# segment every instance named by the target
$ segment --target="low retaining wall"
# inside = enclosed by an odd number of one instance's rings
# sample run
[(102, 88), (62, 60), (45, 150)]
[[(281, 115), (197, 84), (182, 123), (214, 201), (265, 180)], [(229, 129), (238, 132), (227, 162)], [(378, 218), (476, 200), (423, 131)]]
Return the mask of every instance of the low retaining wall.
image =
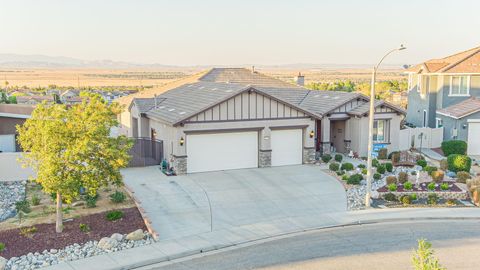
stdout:
[(469, 198), (468, 193), (465, 191), (454, 191), (456, 192), (448, 191), (438, 191), (434, 192), (430, 191), (407, 191), (403, 192), (379, 192), (379, 196), (383, 199), (386, 194), (391, 193), (395, 195), (398, 198), (405, 195), (417, 194), (417, 198), (422, 199), (427, 199), (429, 194), (436, 194), (439, 198), (444, 199), (449, 199), (466, 200)]

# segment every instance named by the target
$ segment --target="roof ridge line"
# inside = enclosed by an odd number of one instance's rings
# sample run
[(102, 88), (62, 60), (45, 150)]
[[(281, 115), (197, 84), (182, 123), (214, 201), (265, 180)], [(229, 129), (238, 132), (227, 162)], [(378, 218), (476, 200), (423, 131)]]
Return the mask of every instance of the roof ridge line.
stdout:
[(456, 62), (452, 63), (441, 69), (438, 71), (442, 72), (446, 71), (456, 66), (462, 62), (466, 60), (471, 57), (480, 52), (480, 47), (477, 47), (475, 51), (467, 56), (461, 59)]

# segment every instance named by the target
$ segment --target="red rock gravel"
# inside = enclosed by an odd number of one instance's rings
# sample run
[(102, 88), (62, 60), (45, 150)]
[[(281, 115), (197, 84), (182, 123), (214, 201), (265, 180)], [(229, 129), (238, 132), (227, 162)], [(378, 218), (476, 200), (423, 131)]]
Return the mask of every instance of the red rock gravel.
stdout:
[[(75, 243), (82, 244), (92, 240), (98, 240), (104, 237), (108, 237), (115, 233), (127, 234), (138, 229), (147, 230), (144, 222), (137, 208), (120, 209), (125, 213), (122, 219), (112, 222), (105, 219), (106, 212), (99, 213), (77, 218), (71, 221), (64, 222), (64, 231), (60, 234), (55, 233), (55, 224), (39, 224), (35, 225), (37, 232), (30, 237), (26, 237), (20, 234), (20, 229), (15, 229), (4, 231), (0, 231), (0, 242), (5, 243), (5, 250), (0, 252), (0, 256), (7, 258), (16, 257), (33, 252), (41, 252), (45, 250), (56, 249), (61, 249), (67, 246)], [(90, 227), (90, 233), (85, 233), (79, 230), (79, 226), (82, 222)]]

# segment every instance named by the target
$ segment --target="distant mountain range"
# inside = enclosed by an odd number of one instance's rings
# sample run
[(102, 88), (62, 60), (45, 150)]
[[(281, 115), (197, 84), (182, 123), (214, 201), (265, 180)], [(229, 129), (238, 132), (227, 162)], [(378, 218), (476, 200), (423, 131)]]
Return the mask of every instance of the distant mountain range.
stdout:
[[(213, 67), (228, 67), (229, 65), (202, 65), (186, 67), (180, 66), (157, 64), (146, 64), (107, 60), (83, 60), (69, 57), (57, 56), (35, 55), (7, 54), (0, 53), (0, 67), (7, 68), (113, 68), (111, 69), (120, 68), (120, 69), (127, 68), (197, 68), (201, 69)], [(369, 68), (372, 65), (360, 64), (321, 64), (300, 63), (296, 64), (274, 65), (254, 65), (259, 68), (282, 69), (323, 69), (327, 68), (344, 69), (352, 68), (357, 69)], [(384, 68), (401, 69), (403, 65), (397, 64), (399, 65), (384, 65)], [(232, 66), (238, 66), (247, 67), (252, 65), (247, 64), (243, 65), (230, 65)]]

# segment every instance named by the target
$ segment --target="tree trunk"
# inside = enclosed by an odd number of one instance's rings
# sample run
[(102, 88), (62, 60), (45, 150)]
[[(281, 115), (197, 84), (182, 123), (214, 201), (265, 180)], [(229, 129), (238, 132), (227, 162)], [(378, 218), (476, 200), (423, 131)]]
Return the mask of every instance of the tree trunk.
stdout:
[(62, 203), (62, 199), (61, 194), (57, 192), (56, 197), (56, 231), (57, 233), (61, 233), (63, 230), (63, 220)]

